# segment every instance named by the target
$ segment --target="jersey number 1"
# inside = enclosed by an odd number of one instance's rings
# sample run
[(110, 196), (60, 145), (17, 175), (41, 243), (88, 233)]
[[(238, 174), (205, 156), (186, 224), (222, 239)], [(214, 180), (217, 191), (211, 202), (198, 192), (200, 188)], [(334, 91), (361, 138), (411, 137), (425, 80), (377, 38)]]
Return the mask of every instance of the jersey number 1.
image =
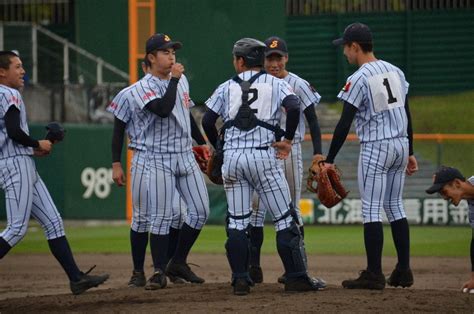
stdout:
[(397, 102), (397, 98), (393, 97), (393, 96), (388, 79), (384, 77), (383, 84), (386, 88), (388, 95), (388, 104), (391, 104)]

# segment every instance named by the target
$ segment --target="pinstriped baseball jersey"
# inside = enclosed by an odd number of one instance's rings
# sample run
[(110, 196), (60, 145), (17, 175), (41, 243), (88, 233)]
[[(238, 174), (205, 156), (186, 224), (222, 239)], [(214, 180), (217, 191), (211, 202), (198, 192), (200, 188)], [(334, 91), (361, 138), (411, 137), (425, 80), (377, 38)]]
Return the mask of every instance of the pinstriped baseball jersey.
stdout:
[[(150, 120), (144, 131), (143, 135), (145, 140), (146, 150), (153, 153), (176, 153), (190, 151), (192, 146), (190, 112), (189, 108), (195, 105), (190, 98), (189, 93), (189, 84), (184, 74), (182, 75), (178, 82), (176, 101), (175, 105), (170, 115), (166, 118), (162, 118), (154, 114), (150, 115)], [(169, 81), (154, 76), (148, 75), (140, 81), (139, 87), (137, 90), (140, 100), (137, 105), (143, 109), (147, 103), (155, 99), (163, 97), (168, 87)]]
[[(295, 93), (299, 98), (300, 102), (300, 120), (297, 128), (295, 134), (294, 138), (293, 143), (299, 143), (304, 140), (305, 130), (305, 117), (303, 111), (309, 106), (313, 104), (316, 106), (319, 104), (321, 97), (306, 80), (293, 73), (289, 72), (287, 76), (283, 78), (292, 88)], [(282, 114), (281, 125), (285, 127), (286, 121), (286, 115)]]
[(21, 95), (18, 90), (0, 84), (0, 159), (10, 157), (21, 155), (33, 155), (33, 149), (22, 145), (15, 142), (8, 137), (5, 122), (5, 115), (11, 106), (14, 106), (20, 110), (20, 128), (27, 134), (29, 134), (29, 129), (27, 124), (27, 120), (25, 106)]
[(367, 142), (400, 137), (407, 137), (407, 128), (408, 122), (404, 106), (409, 86), (402, 71), (395, 66), (387, 62), (380, 60), (363, 64), (355, 73), (348, 78), (345, 86), (340, 92), (337, 97), (342, 100), (347, 102), (358, 108), (355, 118), (355, 122), (356, 132), (361, 142)]
[[(474, 228), (474, 199), (469, 199), (471, 200), (467, 200), (468, 204), (469, 212), (469, 219), (471, 227)], [(474, 175), (467, 180), (470, 184), (474, 185)]]
[[(251, 86), (249, 93), (249, 101), (250, 107), (256, 111), (255, 114), (257, 118), (272, 125), (276, 125), (280, 123), (282, 114), (281, 105), (283, 99), (289, 95), (295, 95), (291, 88), (286, 82), (271, 75), (265, 73), (257, 78), (257, 79)], [(224, 122), (234, 119), (242, 103), (242, 93), (240, 85), (231, 79), (220, 85), (206, 102), (207, 107), (222, 117)], [(224, 150), (230, 149), (259, 147), (270, 146), (275, 140), (275, 136), (273, 132), (267, 129), (258, 126), (250, 131), (242, 131), (235, 127), (228, 128), (225, 133), (225, 143)], [(253, 71), (246, 71), (238, 75), (244, 82), (259, 72)]]
[(151, 74), (147, 74), (144, 78), (132, 85), (121, 90), (112, 101), (107, 108), (107, 111), (113, 113), (116, 118), (126, 123), (126, 131), (129, 138), (130, 142), (128, 147), (132, 149), (145, 150), (145, 140), (142, 132), (149, 123), (150, 115), (148, 111), (142, 109), (138, 104), (142, 102), (141, 97), (143, 81), (147, 82), (147, 80), (151, 78)]

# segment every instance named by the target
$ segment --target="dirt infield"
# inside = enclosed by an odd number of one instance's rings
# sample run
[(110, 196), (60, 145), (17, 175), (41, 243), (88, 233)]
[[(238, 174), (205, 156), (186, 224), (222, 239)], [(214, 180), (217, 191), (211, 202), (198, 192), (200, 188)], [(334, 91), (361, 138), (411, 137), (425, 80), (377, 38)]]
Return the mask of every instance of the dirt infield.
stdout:
[[(415, 276), (415, 284), (411, 289), (387, 288), (383, 291), (345, 290), (339, 285), (342, 280), (355, 276), (365, 265), (365, 257), (323, 256), (309, 256), (311, 273), (325, 279), (329, 285), (328, 289), (319, 292), (291, 294), (283, 292), (282, 286), (275, 282), (282, 271), (281, 262), (277, 256), (269, 255), (263, 256), (262, 263), (264, 270), (264, 283), (253, 288), (249, 296), (239, 297), (233, 295), (230, 285), (230, 272), (225, 255), (191, 255), (188, 261), (198, 264), (200, 268), (192, 267), (207, 280), (204, 285), (194, 285), (190, 284), (178, 285), (169, 284), (167, 289), (155, 291), (127, 288), (126, 284), (131, 273), (131, 258), (127, 255), (90, 254), (77, 256), (78, 264), (86, 268), (91, 265), (97, 264), (96, 272), (108, 272), (112, 276), (104, 285), (78, 296), (71, 296), (66, 278), (52, 256), (46, 255), (10, 255), (0, 262), (0, 313), (49, 312), (210, 312), (287, 312), (291, 311), (308, 312), (340, 312), (344, 313), (365, 312), (453, 312), (472, 313), (474, 309), (474, 294), (463, 294), (458, 290), (469, 275), (469, 258), (412, 258), (412, 265)], [(384, 271), (388, 276), (395, 262), (394, 258), (384, 258)], [(151, 274), (150, 267), (147, 274)]]

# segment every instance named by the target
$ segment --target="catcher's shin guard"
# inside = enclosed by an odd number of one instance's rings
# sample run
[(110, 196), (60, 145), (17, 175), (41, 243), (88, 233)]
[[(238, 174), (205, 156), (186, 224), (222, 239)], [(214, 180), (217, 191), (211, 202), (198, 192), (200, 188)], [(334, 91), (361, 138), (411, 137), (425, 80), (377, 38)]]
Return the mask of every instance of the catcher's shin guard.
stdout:
[(277, 232), (277, 249), (284, 265), (286, 277), (288, 278), (297, 277), (307, 274), (307, 260), (303, 241), (298, 226), (293, 221), (289, 228)]
[(233, 281), (237, 278), (248, 278), (249, 254), (249, 240), (247, 230), (227, 229), (228, 238), (225, 245), (227, 258), (232, 271), (232, 277)]

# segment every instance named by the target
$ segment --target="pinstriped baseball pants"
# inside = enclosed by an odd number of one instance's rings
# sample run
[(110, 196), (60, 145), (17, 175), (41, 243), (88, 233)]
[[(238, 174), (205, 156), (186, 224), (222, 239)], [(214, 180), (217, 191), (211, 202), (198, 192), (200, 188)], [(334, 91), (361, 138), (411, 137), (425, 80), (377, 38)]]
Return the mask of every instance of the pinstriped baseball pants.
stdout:
[(197, 229), (202, 229), (209, 216), (209, 198), (204, 178), (192, 152), (191, 151), (183, 153), (173, 153), (151, 154), (147, 155), (147, 163), (149, 168), (148, 175), (148, 191), (150, 199), (150, 203), (149, 207), (151, 212), (150, 217), (151, 228), (150, 232), (154, 234), (168, 234), (173, 218), (173, 208), (176, 202), (176, 194), (179, 194), (187, 207), (187, 210), (184, 222), (192, 228)]
[[(149, 232), (151, 228), (151, 215), (152, 217), (149, 191), (149, 185), (152, 184), (150, 188), (155, 189), (156, 183), (149, 181), (150, 168), (146, 157), (146, 153), (142, 151), (136, 150), (133, 155), (131, 170), (132, 182), (132, 203), (133, 205), (131, 229), (137, 232)], [(172, 214), (171, 227), (177, 229), (181, 228), (186, 215), (186, 205), (178, 193), (175, 193), (172, 208)]]
[[(289, 209), (289, 204), (291, 200), (288, 185), (283, 173), (283, 170), (275, 156), (275, 152), (273, 148), (266, 150), (259, 150), (251, 149), (242, 149), (226, 150), (224, 156), (224, 163), (222, 169), (224, 180), (224, 187), (226, 194), (229, 214), (233, 216), (244, 216), (249, 214), (252, 210), (252, 197), (255, 191), (261, 202), (266, 209), (270, 211), (274, 220), (281, 218)], [(242, 230), (246, 229), (250, 222), (250, 217), (243, 219), (236, 219), (230, 218), (228, 228), (233, 229)], [(291, 215), (284, 219), (280, 220), (275, 223), (275, 229), (278, 231), (288, 228), (292, 220)]]
[[(278, 160), (279, 165), (283, 168), (285, 177), (287, 181), (290, 193), (291, 199), (298, 216), (299, 224), (303, 224), (301, 216), (299, 202), (301, 197), (303, 170), (303, 164), (301, 147), (301, 143), (294, 143), (290, 154), (286, 160)], [(265, 218), (266, 210), (256, 193), (254, 193), (253, 200), (253, 210), (251, 218), (251, 225), (255, 227), (263, 227)]]
[(22, 155), (13, 157), (5, 158), (0, 160), (0, 185), (5, 193), (7, 217), (7, 224), (6, 228), (0, 235), (4, 239), (13, 247), (25, 236), (31, 215), (39, 222), (45, 233), (46, 238), (49, 240), (64, 236), (65, 233), (62, 219), (44, 183), (37, 172), (32, 156)]
[(359, 187), (362, 203), (362, 214), (364, 223), (382, 221), (381, 209), (385, 210), (389, 222), (401, 219), (406, 217), (402, 201), (404, 183), (405, 179), (405, 171), (408, 161), (408, 139), (404, 138), (394, 138), (385, 140), (361, 143), (361, 149), (359, 159), (358, 179)]

